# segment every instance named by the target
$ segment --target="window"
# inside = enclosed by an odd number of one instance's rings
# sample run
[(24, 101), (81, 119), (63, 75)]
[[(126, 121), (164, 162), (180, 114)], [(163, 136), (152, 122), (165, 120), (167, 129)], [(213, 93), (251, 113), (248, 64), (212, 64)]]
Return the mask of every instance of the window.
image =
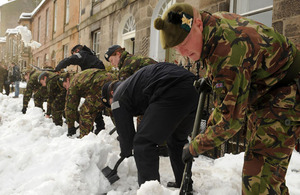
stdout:
[(97, 57), (100, 58), (100, 44), (99, 46), (100, 38), (100, 31), (96, 31), (94, 32), (93, 33), (93, 41), (92, 39), (93, 43), (93, 49), (95, 52)]
[(49, 9), (47, 9), (46, 12), (46, 23), (45, 34), (46, 38), (49, 34)]
[(44, 64), (47, 64), (49, 60), (49, 58), (48, 54), (45, 54), (44, 57)]
[(17, 52), (17, 44), (16, 40), (13, 39), (12, 41), (13, 45), (12, 55), (15, 56), (16, 56)]
[(263, 0), (265, 1), (257, 0), (230, 0), (230, 12), (236, 13), (251, 19), (255, 20), (264, 24), (270, 27), (272, 26), (272, 16), (273, 4), (273, 0)]
[(65, 55), (62, 57), (67, 58), (69, 53), (67, 52), (69, 52), (68, 45), (69, 44), (67, 44), (63, 46), (63, 53), (64, 51), (63, 55)]
[(41, 32), (40, 34), (41, 28), (41, 17), (38, 17), (38, 28), (37, 32), (38, 30), (37, 35), (37, 42), (40, 42), (40, 36)]
[(39, 64), (40, 66), (40, 58), (38, 57), (36, 58), (37, 66), (40, 67)]
[(54, 15), (53, 13), (54, 17), (54, 22), (53, 27), (53, 31), (56, 32), (57, 18), (57, 1), (55, 1), (54, 4)]
[(136, 25), (135, 20), (133, 16), (130, 16), (126, 21), (122, 32), (122, 43), (128, 52), (134, 54), (135, 35)]
[(65, 19), (65, 24), (68, 24), (69, 22), (69, 12), (70, 0), (66, 0), (66, 4), (65, 2), (66, 7), (65, 14), (66, 14)]

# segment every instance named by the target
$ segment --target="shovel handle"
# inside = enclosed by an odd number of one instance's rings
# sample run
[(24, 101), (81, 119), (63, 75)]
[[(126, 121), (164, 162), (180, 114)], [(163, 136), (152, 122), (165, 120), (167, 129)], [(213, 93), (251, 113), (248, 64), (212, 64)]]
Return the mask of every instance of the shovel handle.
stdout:
[(109, 133), (109, 135), (111, 135), (117, 130), (115, 126)]
[(116, 163), (113, 169), (113, 171), (117, 171), (118, 167), (125, 158), (126, 157), (121, 157)]

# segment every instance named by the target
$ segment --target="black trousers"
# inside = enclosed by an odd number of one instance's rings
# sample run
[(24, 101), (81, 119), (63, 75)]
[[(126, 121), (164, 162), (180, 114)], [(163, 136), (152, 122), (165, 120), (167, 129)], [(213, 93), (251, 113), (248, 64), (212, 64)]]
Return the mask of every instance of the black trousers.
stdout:
[(142, 120), (139, 126), (133, 142), (134, 156), (138, 171), (138, 181), (139, 185), (143, 184), (145, 181), (154, 180), (160, 181), (159, 168), (159, 157), (157, 145), (162, 144), (166, 139), (167, 142), (172, 169), (175, 177), (175, 181), (179, 184), (181, 182), (184, 169), (184, 164), (181, 159), (183, 146), (188, 142), (187, 138), (192, 130), (199, 96), (193, 86), (193, 80), (188, 80), (175, 85), (164, 93), (164, 94), (149, 105), (145, 112)]
[(105, 129), (105, 123), (103, 119), (102, 112), (101, 110), (100, 112), (98, 112), (96, 117), (95, 119), (96, 127), (95, 134), (97, 134), (103, 129)]

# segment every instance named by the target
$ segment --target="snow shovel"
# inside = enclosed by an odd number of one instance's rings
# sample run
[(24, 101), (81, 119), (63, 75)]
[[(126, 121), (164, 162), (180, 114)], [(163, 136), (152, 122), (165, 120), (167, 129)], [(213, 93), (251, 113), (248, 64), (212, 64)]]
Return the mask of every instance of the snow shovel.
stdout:
[[(196, 88), (197, 90), (197, 86), (199, 90), (198, 92), (200, 93), (199, 98), (197, 110), (191, 138), (193, 139), (200, 133), (204, 133), (202, 132), (206, 130), (200, 130), (201, 119), (205, 118), (204, 117), (205, 110), (204, 106), (207, 94), (209, 93), (211, 89), (207, 82), (203, 82), (202, 83), (200, 79), (193, 84)], [(191, 195), (194, 193), (190, 191), (190, 186), (192, 181), (191, 176), (192, 178), (192, 171), (191, 173), (192, 165), (192, 161), (185, 163), (185, 167), (181, 184), (180, 189), (179, 195)]]
[(103, 169), (102, 168), (102, 172), (107, 179), (109, 180), (110, 184), (112, 184), (118, 180), (120, 179), (118, 175), (117, 176), (117, 171), (118, 167), (120, 164), (125, 158), (123, 157), (121, 157), (116, 163), (113, 169), (112, 169), (109, 167), (108, 166)]

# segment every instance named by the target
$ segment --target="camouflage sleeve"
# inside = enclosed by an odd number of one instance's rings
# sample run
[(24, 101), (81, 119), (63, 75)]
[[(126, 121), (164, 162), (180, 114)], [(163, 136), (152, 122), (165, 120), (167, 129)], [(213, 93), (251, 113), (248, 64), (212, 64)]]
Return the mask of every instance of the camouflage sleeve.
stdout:
[(51, 115), (51, 108), (54, 97), (54, 94), (52, 90), (51, 82), (47, 83), (47, 95), (48, 93), (47, 100), (47, 109), (46, 113), (47, 115)]
[(75, 86), (71, 86), (67, 92), (65, 108), (65, 114), (67, 122), (69, 128), (74, 126), (75, 121), (78, 121), (79, 119), (78, 107), (80, 103), (80, 98), (81, 98), (78, 94), (78, 90), (76, 84)]
[(212, 86), (214, 93), (214, 102), (215, 108), (212, 114), (211, 114), (207, 129), (204, 134), (199, 134), (191, 143), (190, 150), (193, 155), (200, 154), (204, 152), (220, 145), (225, 141), (229, 139), (235, 135), (242, 127), (244, 123), (245, 115), (246, 108), (247, 108), (249, 92), (249, 81), (248, 83), (250, 73), (246, 70), (241, 70), (241, 68), (237, 67), (224, 66), (215, 76), (212, 82)]
[(132, 75), (133, 74), (138, 70), (141, 68), (146, 66), (150, 64), (154, 64), (157, 63), (156, 61), (152, 59), (147, 57), (135, 56), (131, 56), (131, 57), (125, 60), (121, 70), (120, 69), (119, 76), (120, 80), (121, 78), (125, 79)]
[(28, 106), (28, 104), (32, 96), (34, 88), (34, 85), (32, 80), (29, 80), (27, 84), (26, 89), (24, 93), (23, 100), (23, 108), (27, 108)]

